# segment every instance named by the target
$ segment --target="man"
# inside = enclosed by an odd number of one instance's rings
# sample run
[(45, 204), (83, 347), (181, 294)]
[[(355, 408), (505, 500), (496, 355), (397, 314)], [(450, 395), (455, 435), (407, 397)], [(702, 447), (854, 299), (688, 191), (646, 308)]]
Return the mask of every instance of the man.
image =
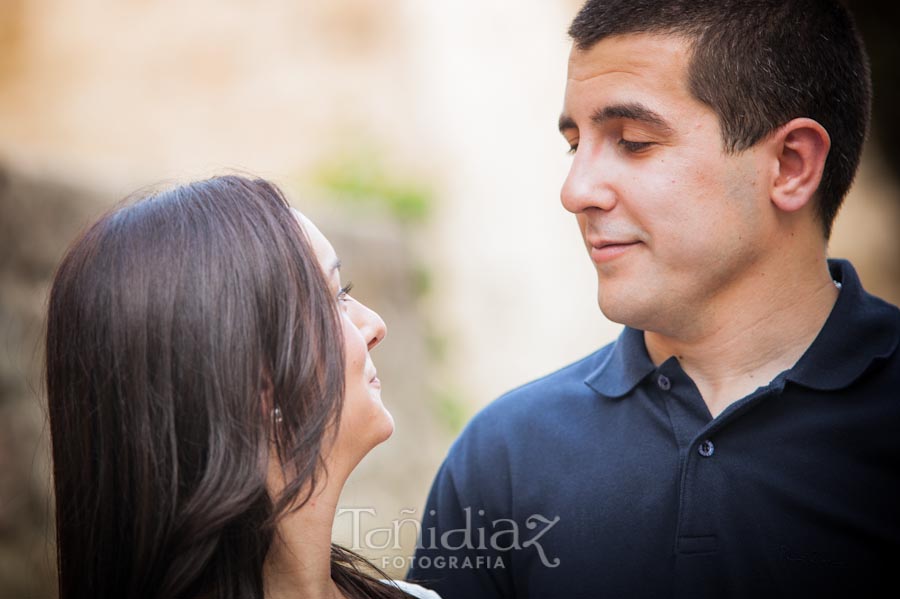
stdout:
[(609, 319), (627, 325), (617, 341), (580, 361), (501, 397), (476, 416), (450, 451), (430, 494), (410, 577), (432, 587), (446, 599), (492, 597), (687, 597), (864, 596), (876, 584), (898, 585), (891, 577), (900, 560), (900, 310), (865, 293), (850, 263), (825, 259), (833, 218), (854, 177), (869, 119), (870, 83), (865, 53), (847, 12), (832, 0), (589, 0), (571, 25), (572, 46), (560, 129), (575, 155), (561, 194), (563, 206), (575, 215), (598, 278), (598, 305)]

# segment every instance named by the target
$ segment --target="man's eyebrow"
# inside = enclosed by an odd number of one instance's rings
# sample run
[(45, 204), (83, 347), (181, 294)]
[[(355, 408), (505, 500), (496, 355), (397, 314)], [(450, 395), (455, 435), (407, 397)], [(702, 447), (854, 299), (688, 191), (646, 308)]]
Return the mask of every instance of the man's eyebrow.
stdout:
[(600, 125), (607, 121), (615, 119), (624, 119), (638, 121), (649, 125), (668, 133), (673, 131), (668, 122), (660, 115), (654, 111), (643, 105), (638, 103), (627, 103), (607, 106), (597, 110), (592, 114), (591, 119), (595, 124)]
[(563, 113), (559, 118), (558, 125), (559, 131), (561, 132), (572, 129), (578, 129), (573, 119), (569, 116)]
[[(663, 117), (654, 111), (639, 103), (626, 103), (607, 106), (596, 110), (591, 116), (591, 120), (595, 125), (600, 125), (610, 120), (619, 119), (627, 119), (645, 123), (661, 130), (666, 133), (670, 133), (674, 130)], [(558, 127), (560, 132), (577, 128), (575, 121), (569, 115), (563, 114), (559, 117)]]

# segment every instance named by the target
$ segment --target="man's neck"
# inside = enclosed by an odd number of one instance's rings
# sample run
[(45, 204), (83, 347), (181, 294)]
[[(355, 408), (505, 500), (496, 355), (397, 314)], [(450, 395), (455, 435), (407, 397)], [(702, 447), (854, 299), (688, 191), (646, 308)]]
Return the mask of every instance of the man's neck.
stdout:
[(824, 324), (838, 296), (838, 290), (831, 279), (824, 256), (818, 262), (779, 272), (775, 277), (770, 269), (765, 276), (751, 277), (727, 290), (704, 307), (696, 316), (692, 329), (669, 335), (648, 331), (644, 333), (646, 348), (651, 359), (657, 366), (673, 355), (697, 386), (712, 416), (716, 417), (731, 404), (770, 382), (780, 373), (792, 367), (811, 344)]

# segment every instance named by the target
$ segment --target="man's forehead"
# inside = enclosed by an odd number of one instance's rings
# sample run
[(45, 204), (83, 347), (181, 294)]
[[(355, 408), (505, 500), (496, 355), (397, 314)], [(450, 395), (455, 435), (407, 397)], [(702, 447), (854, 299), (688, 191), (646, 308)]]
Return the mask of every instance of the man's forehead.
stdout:
[(601, 75), (616, 73), (637, 74), (644, 72), (658, 71), (671, 72), (672, 67), (683, 68), (688, 60), (690, 49), (688, 40), (684, 37), (671, 34), (659, 34), (637, 33), (611, 36), (603, 39), (588, 48), (582, 49), (573, 43), (568, 60), (568, 79), (575, 81), (585, 81)]

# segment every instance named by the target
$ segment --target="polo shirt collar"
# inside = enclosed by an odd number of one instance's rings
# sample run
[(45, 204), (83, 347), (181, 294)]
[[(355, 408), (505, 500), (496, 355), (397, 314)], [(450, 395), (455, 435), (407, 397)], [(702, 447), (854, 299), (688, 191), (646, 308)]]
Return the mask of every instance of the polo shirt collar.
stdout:
[(649, 357), (644, 341), (643, 331), (629, 327), (625, 327), (610, 351), (605, 356), (598, 367), (586, 378), (585, 383), (593, 390), (601, 395), (611, 398), (617, 398), (622, 397), (631, 391), (643, 379), (654, 370), (655, 366)]
[(874, 361), (887, 358), (893, 354), (900, 340), (897, 322), (897, 308), (867, 293), (863, 288), (855, 270), (848, 261), (835, 259), (827, 261), (833, 279), (841, 285), (839, 296), (828, 318), (814, 341), (794, 366), (786, 374), (786, 379), (809, 388), (820, 390), (834, 390), (847, 387), (863, 374)]
[[(828, 263), (832, 278), (841, 285), (839, 296), (829, 316), (816, 338), (794, 367), (784, 373), (786, 380), (817, 390), (835, 390), (848, 386), (864, 373), (874, 361), (892, 356), (900, 340), (897, 323), (897, 308), (865, 292), (852, 265), (846, 260), (830, 259)], [(647, 353), (642, 331), (626, 326), (612, 348), (585, 380), (585, 384), (602, 396), (616, 398), (625, 396), (656, 368)]]

